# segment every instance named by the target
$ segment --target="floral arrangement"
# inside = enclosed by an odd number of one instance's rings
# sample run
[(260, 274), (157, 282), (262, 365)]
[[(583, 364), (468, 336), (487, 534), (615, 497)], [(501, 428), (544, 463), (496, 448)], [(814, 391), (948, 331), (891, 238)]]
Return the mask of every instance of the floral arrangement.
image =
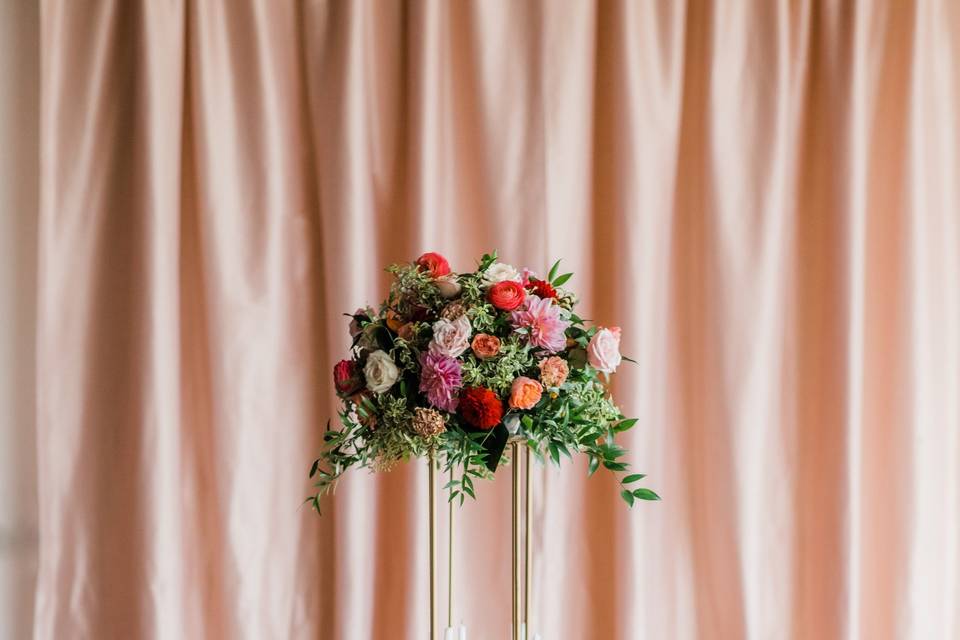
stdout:
[(587, 456), (590, 476), (601, 467), (618, 474), (622, 499), (632, 506), (636, 499), (658, 500), (655, 492), (634, 486), (646, 476), (629, 472), (624, 449), (615, 443), (616, 435), (633, 427), (638, 420), (624, 417), (613, 401), (604, 383), (621, 363), (619, 327), (592, 327), (573, 312), (577, 297), (563, 287), (573, 274), (558, 274), (559, 260), (545, 277), (499, 262), (496, 252), (483, 256), (475, 272), (454, 274), (444, 256), (427, 252), (411, 264), (394, 264), (387, 269), (394, 277), (388, 298), (378, 309), (360, 309), (350, 316), (351, 357), (336, 364), (333, 374), (336, 391), (343, 403), (339, 428), (326, 427), (323, 450), (309, 472), (317, 491), (308, 501), (318, 512), (320, 497), (334, 488), (341, 475), (351, 467), (387, 470), (400, 461), (432, 453), (455, 478), (447, 484), (450, 499), (475, 498), (474, 479), (491, 477), (503, 460), (506, 443), (512, 438), (520, 438), (542, 462), (547, 456), (556, 464), (576, 451)]

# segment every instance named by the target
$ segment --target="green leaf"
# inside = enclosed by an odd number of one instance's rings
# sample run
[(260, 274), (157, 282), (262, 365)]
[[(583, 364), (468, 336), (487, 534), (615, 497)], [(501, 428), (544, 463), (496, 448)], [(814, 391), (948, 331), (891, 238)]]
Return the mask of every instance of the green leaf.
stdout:
[(484, 254), (481, 258), (480, 263), (478, 269), (480, 272), (484, 271), (497, 260), (498, 254), (495, 249), (491, 254)]
[(637, 489), (632, 492), (633, 496), (639, 499), (656, 501), (661, 499), (660, 496), (651, 490), (644, 488), (640, 488), (642, 489)]
[(623, 479), (622, 484), (629, 484), (641, 480), (647, 476), (644, 474), (632, 474)]
[(604, 467), (612, 471), (625, 471), (627, 468), (627, 464), (608, 460), (605, 460), (603, 463)]
[(564, 284), (572, 277), (573, 273), (568, 273), (560, 276), (550, 283), (554, 286), (560, 286)]
[(599, 467), (600, 463), (600, 459), (595, 456), (591, 456), (590, 459), (588, 469), (588, 475), (592, 476), (596, 472)]
[(560, 262), (558, 259), (552, 266), (548, 273), (547, 280), (549, 283), (553, 280), (557, 273)]
[(626, 501), (629, 506), (632, 507), (634, 503), (634, 496), (629, 490), (623, 490), (620, 495)]
[(551, 458), (556, 465), (559, 466), (559, 452), (558, 448), (556, 444), (551, 441), (548, 446)]
[(313, 462), (309, 475), (310, 478), (313, 478), (317, 471), (319, 466), (319, 459), (318, 459)]
[(622, 421), (616, 424), (613, 428), (615, 432), (622, 432), (627, 430), (631, 428), (638, 422), (638, 418), (630, 418)]

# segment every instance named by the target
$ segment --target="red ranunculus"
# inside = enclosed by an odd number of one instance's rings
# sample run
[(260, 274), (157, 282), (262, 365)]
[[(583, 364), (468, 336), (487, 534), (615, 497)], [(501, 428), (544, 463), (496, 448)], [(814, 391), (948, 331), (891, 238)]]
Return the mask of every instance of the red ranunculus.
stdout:
[(503, 414), (503, 407), (502, 402), (498, 395), (489, 389), (481, 387), (469, 387), (462, 392), (459, 400), (458, 411), (465, 421), (473, 427), (484, 430), (490, 430), (501, 421)]
[(489, 288), (487, 296), (491, 304), (501, 310), (508, 311), (512, 311), (518, 308), (524, 301), (526, 293), (522, 285), (518, 282), (509, 280), (495, 283)]
[(356, 364), (353, 360), (342, 360), (334, 366), (334, 380), (337, 393), (343, 396), (348, 396), (362, 388), (365, 383)]
[(433, 252), (428, 252), (420, 256), (416, 261), (416, 263), (420, 269), (429, 272), (433, 278), (438, 278), (451, 273), (451, 270), (448, 261), (440, 254)]
[(536, 295), (542, 299), (547, 298), (556, 299), (558, 294), (556, 290), (548, 281), (536, 279), (531, 279), (528, 286), (532, 290), (532, 294)]

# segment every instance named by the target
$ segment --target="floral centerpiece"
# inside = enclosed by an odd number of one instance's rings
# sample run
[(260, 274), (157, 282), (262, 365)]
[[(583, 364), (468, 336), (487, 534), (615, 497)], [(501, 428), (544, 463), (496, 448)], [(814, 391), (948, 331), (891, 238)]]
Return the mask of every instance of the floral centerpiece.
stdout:
[(308, 501), (319, 512), (320, 496), (334, 488), (341, 475), (351, 467), (387, 470), (398, 462), (432, 453), (455, 478), (447, 484), (450, 500), (475, 496), (474, 479), (491, 477), (504, 458), (505, 447), (509, 439), (521, 439), (542, 462), (547, 456), (556, 464), (575, 453), (587, 455), (589, 475), (602, 467), (618, 475), (621, 496), (631, 507), (636, 499), (659, 500), (655, 492), (635, 486), (645, 475), (629, 472), (624, 449), (615, 443), (616, 435), (633, 427), (638, 420), (624, 417), (604, 384), (621, 362), (619, 327), (591, 327), (573, 311), (578, 298), (563, 287), (573, 274), (558, 274), (559, 260), (545, 277), (498, 261), (496, 252), (483, 256), (474, 272), (454, 274), (444, 256), (428, 252), (412, 263), (391, 265), (388, 270), (394, 277), (389, 296), (379, 309), (360, 309), (350, 316), (351, 358), (338, 362), (333, 371), (336, 391), (343, 403), (337, 429), (327, 425), (323, 449), (310, 471), (317, 491)]

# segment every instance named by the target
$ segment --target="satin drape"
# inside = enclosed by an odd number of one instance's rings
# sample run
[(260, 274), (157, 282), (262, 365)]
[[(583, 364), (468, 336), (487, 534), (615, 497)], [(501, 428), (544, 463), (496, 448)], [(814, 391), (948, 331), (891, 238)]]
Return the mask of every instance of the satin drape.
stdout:
[[(625, 350), (641, 364), (623, 367), (614, 386), (626, 413), (642, 418), (626, 443), (665, 501), (625, 511), (608, 477), (585, 478), (584, 468), (536, 470), (534, 621), (545, 638), (820, 638), (954, 638), (960, 635), (960, 158), (960, 6), (951, 2), (247, 2), (46, 2), (42, 14), (42, 111), (38, 398), (40, 556), (35, 627), (37, 638), (422, 638), (426, 630), (425, 469), (412, 465), (378, 476), (350, 475), (320, 519), (298, 507), (323, 423), (335, 412), (328, 370), (347, 348), (345, 312), (380, 299), (387, 285), (383, 265), (437, 249), (462, 269), (491, 247), (512, 263), (543, 269), (556, 256), (574, 271), (585, 317), (624, 327)], [(477, 638), (506, 638), (509, 616), (509, 481), (502, 477), (460, 512), (456, 611)]]

